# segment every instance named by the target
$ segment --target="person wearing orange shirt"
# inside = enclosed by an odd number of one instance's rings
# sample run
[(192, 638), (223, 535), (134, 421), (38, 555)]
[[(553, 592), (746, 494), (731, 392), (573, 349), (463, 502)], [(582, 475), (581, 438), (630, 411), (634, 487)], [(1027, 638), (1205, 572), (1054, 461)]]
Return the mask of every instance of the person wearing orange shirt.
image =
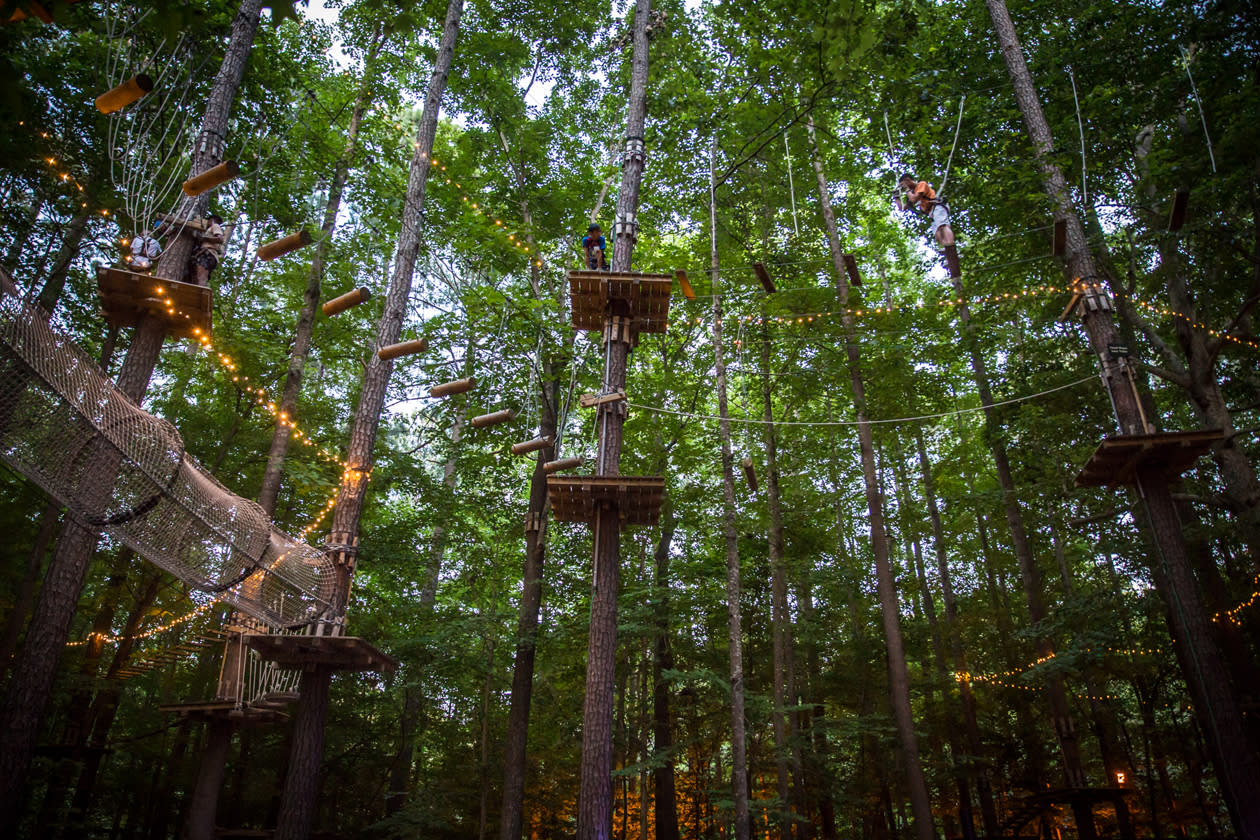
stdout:
[(950, 224), (948, 209), (944, 201), (938, 198), (936, 193), (928, 182), (917, 180), (913, 174), (908, 173), (901, 175), (895, 199), (898, 210), (916, 212), (929, 218), (931, 225), (929, 234), (934, 237), (944, 250), (952, 276), (959, 276), (958, 259), (955, 244), (955, 237)]

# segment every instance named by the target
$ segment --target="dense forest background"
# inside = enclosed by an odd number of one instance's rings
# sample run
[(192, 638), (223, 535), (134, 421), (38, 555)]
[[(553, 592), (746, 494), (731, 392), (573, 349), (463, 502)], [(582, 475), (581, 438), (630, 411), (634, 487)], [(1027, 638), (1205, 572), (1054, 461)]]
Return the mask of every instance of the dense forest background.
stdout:
[[(751, 461), (758, 489), (736, 473), (749, 788), (754, 836), (912, 837), (903, 745), (895, 729), (842, 320), (848, 311), (860, 349), (922, 762), (938, 836), (962, 836), (965, 802), (988, 790), (1000, 823), (1066, 776), (1046, 686), (1065, 685), (1089, 787), (1122, 787), (1139, 837), (1227, 837), (1234, 833), (1170, 637), (1140, 499), (1126, 488), (1077, 489), (1073, 479), (1115, 421), (1078, 320), (1062, 319), (1068, 279), (1052, 251), (1053, 218), (984, 4), (908, 0), (687, 4), (664, 0), (654, 10), (636, 271), (686, 272), (697, 298), (674, 294), (668, 333), (643, 336), (630, 360), (623, 473), (667, 477), (660, 526), (624, 532), (615, 695), (614, 837), (660, 837), (666, 808), (684, 837), (731, 836), (731, 690), (714, 316), (721, 318), (734, 461)], [(390, 381), (364, 517), (348, 626), (401, 663), (392, 674), (344, 674), (333, 681), (315, 826), (330, 837), (485, 837), (499, 833), (532, 459), (508, 453), (557, 413), (556, 458), (594, 454), (593, 414), (577, 398), (600, 389), (601, 345), (570, 327), (565, 270), (581, 266), (578, 242), (592, 217), (612, 232), (630, 71), (627, 4), (468, 0), (442, 105), (404, 338), (427, 338), (429, 351), (399, 360)], [(1251, 313), (1260, 295), (1260, 31), (1245, 2), (1010, 2), (1010, 7), (1068, 181), (1155, 424), (1168, 431), (1223, 427), (1228, 435), (1173, 488), (1200, 592), (1254, 739), (1260, 728), (1260, 490), (1255, 471), (1260, 410), (1260, 342)], [(168, 342), (144, 406), (178, 427), (190, 453), (241, 496), (258, 496), (313, 249), (263, 263), (256, 248), (303, 226), (324, 241), (323, 298), (367, 286), (374, 298), (335, 318), (317, 317), (295, 421), (315, 446), (290, 448), (275, 508), (276, 524), (315, 543), (327, 537), (326, 504), (337, 491), (346, 437), (398, 240), (404, 191), (446, 4), (350, 0), (264, 12), (225, 139), (243, 174), (215, 191), (210, 206), (228, 222), (227, 256), (213, 276), (213, 344)], [(187, 147), (164, 158), (162, 131), (199, 118), (237, 3), (88, 3), (0, 27), (0, 264), (79, 344), (116, 373), (130, 336), (99, 317), (94, 265), (117, 263), (156, 211), (161, 185), (187, 170)], [(213, 695), (227, 610), (107, 540), (92, 561), (26, 787), (23, 836), (165, 837), (179, 833), (206, 732), (158, 707)], [(528, 837), (571, 837), (576, 818), (591, 579), (590, 528), (548, 523), (522, 810)], [(63, 511), (7, 469), (0, 473), (0, 681), (8, 679)], [(241, 830), (274, 826), (291, 730), (284, 722), (244, 729), (232, 742), (217, 822)], [(893, 211), (893, 186), (904, 170), (946, 189), (964, 271), (954, 283), (917, 218)], [(104, 117), (92, 100), (151, 57), (164, 74), (148, 106)], [(819, 201), (822, 180), (863, 283), (840, 304)], [(433, 383), (473, 375), (477, 389), (444, 401), (426, 396)], [(325, 207), (347, 148), (342, 204), (328, 233)], [(1189, 191), (1186, 225), (1168, 232), (1172, 196)], [(469, 419), (505, 408), (513, 422), (476, 430)], [(145, 107), (159, 114), (146, 147), (134, 127)], [(1071, 830), (1062, 810), (1023, 831)], [(750, 266), (766, 263), (779, 291), (766, 294)], [(1009, 488), (994, 465), (998, 449), (1009, 460)], [(1120, 831), (1104, 806), (1099, 831)]]

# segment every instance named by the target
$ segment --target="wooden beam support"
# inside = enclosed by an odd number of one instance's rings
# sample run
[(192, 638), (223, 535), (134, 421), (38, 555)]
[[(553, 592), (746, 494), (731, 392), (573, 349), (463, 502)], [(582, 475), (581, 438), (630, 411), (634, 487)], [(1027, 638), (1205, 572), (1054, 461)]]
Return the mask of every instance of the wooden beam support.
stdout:
[(680, 287), (680, 289), (687, 300), (696, 300), (696, 295), (689, 281), (685, 270), (676, 270), (675, 275)]
[(365, 287), (361, 287), (343, 294), (324, 303), (321, 308), (324, 315), (331, 317), (369, 300), (371, 296), (370, 290)]
[(1186, 217), (1188, 207), (1189, 191), (1178, 189), (1175, 193), (1173, 198), (1171, 211), (1167, 227), (1168, 232), (1179, 232), (1183, 227)]
[(752, 267), (758, 279), (767, 293), (772, 294), (777, 291), (774, 283), (768, 272), (766, 265), (762, 262), (753, 262)]
[(528, 454), (545, 448), (551, 445), (554, 439), (552, 436), (542, 436), (526, 441), (514, 444), (510, 448), (512, 455), (518, 455)]
[(422, 352), (428, 348), (427, 339), (415, 339), (385, 346), (378, 349), (377, 354), (382, 361)]
[(140, 73), (97, 97), (95, 101), (96, 108), (103, 114), (111, 114), (139, 100), (153, 89), (154, 83), (151, 77), (144, 73)]
[(470, 422), (473, 428), (483, 428), (509, 421), (515, 418), (515, 411), (506, 409), (474, 417)]
[(470, 377), (436, 385), (430, 389), (429, 397), (439, 398), (462, 393), (472, 390), (476, 384), (475, 378)]
[(309, 232), (304, 228), (297, 232), (264, 244), (258, 248), (256, 254), (260, 260), (269, 261), (288, 254), (310, 244), (313, 240)]
[(854, 287), (862, 287), (862, 282), (854, 254), (843, 254), (843, 261), (850, 285)]
[(203, 194), (209, 190), (237, 177), (240, 173), (240, 167), (236, 161), (228, 160), (184, 182), (182, 188), (186, 195), (193, 197)]
[(751, 492), (757, 492), (758, 488), (758, 483), (753, 462), (751, 458), (744, 458), (740, 464)]
[(605, 394), (584, 394), (579, 397), (579, 405), (583, 408), (589, 408), (608, 403), (625, 401), (628, 397), (623, 389), (619, 389)]

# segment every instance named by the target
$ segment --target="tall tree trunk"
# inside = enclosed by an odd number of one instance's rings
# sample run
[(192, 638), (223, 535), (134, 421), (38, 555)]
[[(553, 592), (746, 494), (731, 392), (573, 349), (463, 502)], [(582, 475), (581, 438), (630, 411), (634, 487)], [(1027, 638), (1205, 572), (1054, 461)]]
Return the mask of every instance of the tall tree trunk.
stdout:
[[(958, 625), (957, 604), (947, 555), (944, 531), (934, 478), (928, 459), (921, 426), (915, 425), (916, 451), (921, 472), (932, 531), (938, 574), (940, 578), (946, 629), (949, 638), (954, 671), (959, 674), (968, 674), (965, 654)], [(969, 680), (958, 682), (961, 708), (969, 756), (968, 766), (982, 760), (983, 750), (976, 715), (975, 701)], [(998, 832), (998, 822), (987, 766), (982, 766), (973, 772), (986, 837), (995, 837)]]
[[(0, 715), (0, 828), (13, 828), (19, 817), (25, 780), (74, 612), (98, 537), (97, 529), (78, 517), (68, 516), (50, 564)], [(259, 19), (261, 0), (244, 0), (232, 24), (231, 40), (211, 90), (189, 174), (200, 174), (219, 162), (220, 138), (226, 136), (231, 105), (240, 82)], [(160, 353), (165, 332), (161, 321), (141, 316), (118, 381), (118, 388), (135, 402), (140, 403)], [(165, 279), (183, 279), (193, 246), (190, 236), (179, 236), (160, 257), (154, 274)], [(181, 199), (177, 216), (191, 218), (204, 212), (209, 202), (208, 193), (198, 197)], [(86, 466), (87, 471), (111, 475), (117, 470), (115, 459), (106, 453)], [(104, 491), (111, 482), (101, 482)]]
[(751, 828), (749, 814), (742, 643), (742, 619), (740, 602), (741, 576), (734, 490), (734, 472), (722, 330), (722, 314), (720, 268), (717, 245), (716, 198), (716, 174), (714, 168), (714, 152), (711, 146), (710, 159), (710, 205), (711, 281), (713, 293), (713, 338), (716, 384), (720, 417), (719, 428), (723, 482), (723, 530), (727, 568), (727, 595), (732, 737), (732, 791), (734, 799), (734, 839), (748, 840)]
[(669, 685), (664, 673), (674, 669), (674, 659), (670, 640), (669, 575), (670, 553), (676, 526), (672, 502), (668, 497), (663, 502), (661, 516), (661, 535), (654, 554), (655, 570), (653, 583), (655, 611), (653, 674), (653, 744), (658, 763), (653, 771), (654, 783), (654, 824), (656, 840), (680, 840), (671, 709)]
[[(463, 0), (450, 0), (417, 134), (392, 273), (377, 334), (376, 348), (398, 342), (407, 308), (420, 245), (422, 213), (440, 105), (448, 79), (463, 10)], [(343, 623), (357, 552), (358, 528), (373, 460), (372, 455), (393, 363), (373, 353), (368, 358), (359, 399), (351, 423), (345, 470), (331, 524), (330, 542), (344, 547), (338, 554), (338, 577), (333, 608), (339, 630)], [(305, 840), (310, 831), (316, 807), (331, 672), (322, 667), (303, 675), (300, 698), (295, 714), (291, 755), (277, 818), (276, 840)]]
[(295, 328), (293, 348), (290, 357), (267, 461), (258, 497), (259, 503), (269, 515), (273, 516), (293, 425), (279, 418), (294, 418), (312, 338), (327, 256), (330, 249), (346, 183), (357, 149), (357, 139), (362, 119), (371, 101), (374, 88), (376, 59), (386, 40), (384, 28), (380, 27), (365, 59), (363, 72), (351, 115), (343, 151), (334, 168), (321, 226), (321, 236), (314, 251), (301, 307)]
[[(773, 694), (772, 724), (774, 739), (777, 792), (782, 812), (794, 811), (790, 786), (791, 777), (789, 740), (791, 736), (787, 707), (795, 692), (788, 679), (792, 671), (792, 631), (788, 610), (786, 565), (785, 561), (782, 506), (779, 490), (776, 431), (773, 418), (769, 336), (767, 327), (763, 327), (761, 342), (763, 421), (762, 428), (766, 459), (766, 494), (769, 517), (768, 548), (771, 577), (771, 606)], [(793, 819), (780, 815), (779, 833), (781, 840), (791, 840)]]
[(62, 244), (54, 261), (48, 277), (37, 298), (38, 305), (46, 312), (50, 313), (55, 309), (64, 290), (71, 266), (79, 254), (81, 245), (87, 230), (91, 211), (84, 206), (72, 218), (66, 230)]
[[(602, 505), (595, 518), (591, 613), (583, 719), (581, 768), (578, 803), (577, 840), (605, 840), (612, 826), (613, 714), (617, 643), (617, 602), (620, 580), (620, 517), (616, 504)], [(617, 206), (616, 229), (611, 269), (615, 272), (629, 272), (638, 228), (636, 219), (644, 160), (642, 145), (646, 115), (648, 71), (648, 24), (651, 0), (636, 0), (633, 28), (633, 51), (626, 131), (627, 145)], [(614, 404), (598, 409), (599, 455), (597, 474), (618, 476), (625, 415)], [(631, 337), (624, 330), (607, 330), (603, 392), (624, 388)], [(627, 316), (624, 302), (614, 304), (610, 316)]]
[(62, 507), (54, 501), (48, 501), (40, 515), (40, 525), (28, 557), (27, 564), (12, 607), (7, 617), (3, 634), (0, 638), (0, 678), (6, 673), (13, 664), (13, 656), (27, 616), (35, 599), (37, 587), (40, 581), (45, 557), (56, 533)]
[[(1225, 662), (1214, 641), (1210, 621), (1200, 603), (1167, 477), (1150, 468), (1138, 470), (1135, 480), (1136, 490), (1149, 527), (1154, 551), (1150, 563), (1163, 596), (1182, 671), (1194, 697), (1194, 709), (1208, 742), (1208, 749), (1237, 834), (1246, 837), (1260, 837), (1260, 755), (1250, 740)], [(1053, 160), (1053, 139), (1041, 107), (1009, 13), (1003, 0), (986, 1), (1047, 194), (1055, 204), (1055, 218), (1067, 222), (1067, 246), (1066, 269), (1068, 278), (1084, 278), (1082, 317), (1091, 348), (1099, 360), (1121, 433), (1142, 435), (1147, 430), (1130, 370), (1123, 359), (1112, 359), (1107, 347), (1116, 341), (1117, 333), (1108, 302), (1100, 288), (1089, 285), (1097, 275), (1084, 231), (1073, 208), (1064, 176)]]
[[(842, 317), (850, 382), (857, 421), (866, 499), (868, 507), (871, 539), (887, 649), (891, 702), (902, 751), (904, 775), (912, 809), (915, 835), (918, 840), (931, 840), (936, 836), (931, 805), (920, 757), (909, 692), (909, 678), (902, 636), (897, 591), (891, 566), (888, 541), (883, 518), (883, 502), (876, 473), (873, 436), (866, 412), (865, 386), (853, 317), (846, 311)], [(836, 221), (811, 118), (809, 122), (813, 162), (837, 287), (838, 308), (844, 309), (848, 304), (849, 288)]]

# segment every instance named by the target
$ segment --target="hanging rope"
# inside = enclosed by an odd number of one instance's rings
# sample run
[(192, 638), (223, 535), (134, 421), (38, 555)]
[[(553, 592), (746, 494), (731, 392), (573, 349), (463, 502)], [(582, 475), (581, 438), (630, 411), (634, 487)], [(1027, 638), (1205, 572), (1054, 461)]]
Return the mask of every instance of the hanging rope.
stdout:
[(948, 180), (954, 154), (957, 144), (960, 131), (966, 97), (965, 93), (960, 100), (959, 113), (952, 145), (945, 172), (940, 189), (937, 193), (938, 198), (943, 197)]
[(1070, 64), (1065, 69), (1070, 78), (1076, 112), (1081, 148), (1082, 204), (1088, 206), (1086, 155), (1086, 149), (1081, 112), (1073, 70)]
[(1190, 64), (1192, 56), (1190, 51), (1178, 44), (1182, 56), (1183, 62), (1200, 115), (1204, 131), (1213, 173), (1217, 172), (1211, 139), (1209, 134), (1205, 116), (1192, 74)]

